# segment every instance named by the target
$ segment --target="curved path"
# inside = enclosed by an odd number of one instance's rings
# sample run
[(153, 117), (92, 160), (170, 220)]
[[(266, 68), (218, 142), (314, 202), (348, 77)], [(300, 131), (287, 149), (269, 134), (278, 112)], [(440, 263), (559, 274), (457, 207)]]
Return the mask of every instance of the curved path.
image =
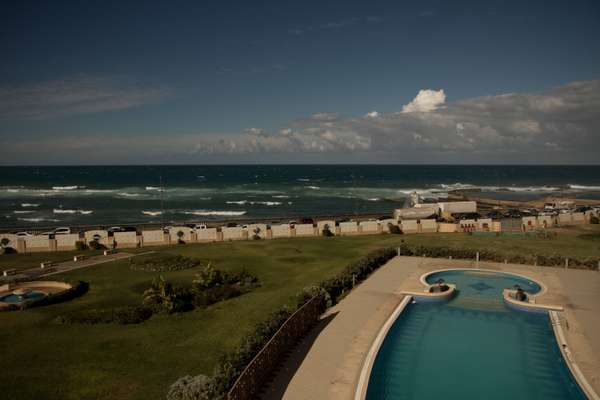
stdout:
[[(452, 267), (474, 267), (474, 261), (431, 259), (416, 257), (396, 257), (381, 268), (323, 316), (321, 323), (295, 348), (263, 394), (262, 399), (289, 399), (293, 400), (336, 399), (352, 400), (364, 358), (379, 330), (403, 297), (401, 290), (423, 291), (419, 278), (422, 274), (436, 269)], [(538, 303), (561, 304), (565, 307), (564, 315), (568, 342), (573, 353), (588, 380), (597, 392), (600, 388), (600, 320), (597, 316), (600, 312), (600, 272), (577, 270), (564, 270), (555, 268), (481, 262), (479, 267), (525, 274), (547, 285), (549, 291), (538, 297)]]

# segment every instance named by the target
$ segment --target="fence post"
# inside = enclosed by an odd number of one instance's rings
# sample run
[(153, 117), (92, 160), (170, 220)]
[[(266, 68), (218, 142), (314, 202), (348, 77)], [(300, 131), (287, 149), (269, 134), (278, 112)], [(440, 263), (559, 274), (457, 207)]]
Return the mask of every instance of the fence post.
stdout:
[(398, 247), (397, 250), (397, 255), (400, 256), (401, 256), (401, 247)]
[(479, 252), (476, 252), (476, 267), (479, 268), (479, 263), (480, 259)]
[(352, 276), (352, 287), (354, 287), (356, 283), (356, 276), (354, 273)]
[(565, 269), (568, 269), (569, 260), (567, 257), (565, 260)]

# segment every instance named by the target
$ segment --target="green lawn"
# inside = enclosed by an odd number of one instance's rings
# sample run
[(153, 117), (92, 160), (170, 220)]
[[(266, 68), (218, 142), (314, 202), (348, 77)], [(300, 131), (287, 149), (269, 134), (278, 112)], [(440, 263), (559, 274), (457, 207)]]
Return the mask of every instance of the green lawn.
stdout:
[[(159, 251), (210, 259), (215, 267), (224, 270), (247, 269), (259, 277), (261, 286), (250, 293), (203, 309), (171, 316), (157, 315), (139, 325), (61, 325), (53, 322), (55, 316), (74, 310), (140, 304), (141, 293), (156, 274), (130, 270), (126, 260), (91, 267), (54, 277), (85, 280), (90, 283), (90, 291), (83, 296), (70, 302), (18, 312), (0, 312), (0, 356), (5, 367), (0, 375), (2, 399), (163, 399), (169, 385), (181, 375), (202, 373), (210, 374), (220, 354), (235, 345), (252, 324), (265, 318), (266, 314), (293, 300), (294, 295), (304, 287), (333, 275), (351, 261), (376, 248), (397, 245), (403, 240), (412, 244), (459, 246), (473, 248), (491, 248), (501, 252), (530, 252), (576, 256), (598, 256), (600, 251), (599, 241), (577, 238), (584, 233), (600, 232), (597, 227), (587, 227), (561, 231), (556, 239), (501, 237), (472, 237), (462, 234), (388, 235), (330, 238), (304, 238), (261, 241), (230, 242), (154, 248)], [(47, 255), (0, 255), (0, 266), (36, 264), (41, 260), (49, 259)], [(166, 278), (174, 282), (189, 282), (197, 270), (164, 273)]]

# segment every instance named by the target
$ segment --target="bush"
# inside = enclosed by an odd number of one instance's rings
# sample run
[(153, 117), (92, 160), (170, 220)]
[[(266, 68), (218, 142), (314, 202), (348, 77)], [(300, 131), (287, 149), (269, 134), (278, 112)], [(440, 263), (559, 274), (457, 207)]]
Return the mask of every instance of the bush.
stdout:
[(401, 234), (403, 233), (400, 227), (397, 225), (390, 223), (388, 223), (388, 229), (391, 234)]
[(76, 241), (75, 243), (75, 247), (77, 251), (83, 251), (88, 249), (88, 245), (83, 241)]
[(195, 306), (206, 306), (225, 300), (235, 297), (239, 296), (244, 293), (238, 285), (222, 285), (194, 293), (193, 298), (193, 302)]
[(155, 313), (173, 313), (186, 310), (190, 308), (189, 294), (184, 291), (175, 289), (171, 283), (167, 281), (161, 276), (154, 279), (150, 288), (143, 293), (143, 306), (150, 308)]
[(329, 225), (327, 224), (325, 224), (322, 231), (322, 236), (326, 237), (330, 237), (334, 236), (334, 235), (330, 229)]
[(106, 246), (95, 240), (91, 240), (88, 245), (90, 249), (95, 250), (106, 250), (107, 248)]
[(600, 220), (599, 218), (595, 216), (591, 216), (590, 219), (590, 224), (600, 224)]
[(130, 260), (130, 268), (139, 271), (154, 272), (177, 271), (193, 268), (201, 265), (203, 261), (199, 259), (187, 257), (179, 255), (161, 254), (157, 254), (156, 253), (133, 257)]
[(204, 375), (191, 376), (187, 375), (178, 379), (177, 381), (173, 383), (169, 389), (167, 396), (167, 400), (209, 400), (213, 399), (211, 389), (212, 379)]
[(319, 286), (310, 286), (304, 288), (297, 296), (297, 307), (299, 308), (305, 304), (311, 299), (316, 296), (318, 296), (322, 299), (321, 308), (321, 312), (323, 312), (328, 308), (332, 306), (332, 302), (331, 297), (327, 291), (323, 288)]

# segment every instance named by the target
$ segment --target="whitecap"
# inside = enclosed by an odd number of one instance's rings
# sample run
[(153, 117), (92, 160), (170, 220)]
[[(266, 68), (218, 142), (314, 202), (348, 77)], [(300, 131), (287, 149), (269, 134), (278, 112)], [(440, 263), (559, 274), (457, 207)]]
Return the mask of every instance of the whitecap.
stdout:
[(29, 222), (40, 222), (44, 221), (51, 222), (57, 222), (61, 221), (57, 219), (39, 218), (18, 218), (18, 220)]
[(308, 178), (298, 178), (297, 181), (304, 182), (308, 182), (311, 180)]
[(275, 195), (271, 197), (276, 198), (278, 198), (283, 199), (291, 197), (287, 195)]
[(145, 190), (146, 189), (148, 191), (161, 191), (161, 188), (159, 187), (150, 186), (146, 186)]
[(162, 214), (162, 212), (160, 211), (142, 211), (142, 214), (150, 216), (157, 216)]
[(187, 211), (183, 212), (184, 214), (200, 216), (241, 216), (247, 213), (245, 212), (247, 211), (226, 211), (204, 210), (199, 210), (197, 211)]
[(14, 210), (13, 213), (16, 214), (26, 214), (33, 213), (36, 211), (28, 210)]
[[(61, 191), (66, 190), (76, 190), (80, 188), (80, 187), (76, 185), (71, 185), (73, 186), (53, 186), (52, 189), (55, 190)], [(83, 188), (82, 186), (81, 188)]]
[(226, 204), (233, 204), (244, 205), (248, 203), (248, 201), (246, 200), (243, 200), (239, 201), (226, 201)]
[(314, 190), (318, 190), (321, 188), (317, 186), (306, 186), (306, 188)]
[(568, 187), (575, 190), (588, 190), (593, 191), (600, 190), (600, 186), (590, 186), (573, 184), (569, 184)]
[(21, 207), (37, 207), (41, 204), (31, 203), (23, 203), (22, 202)]
[(88, 215), (93, 213), (93, 211), (91, 210), (83, 210), (63, 209), (54, 209), (53, 212), (55, 214), (77, 214)]

